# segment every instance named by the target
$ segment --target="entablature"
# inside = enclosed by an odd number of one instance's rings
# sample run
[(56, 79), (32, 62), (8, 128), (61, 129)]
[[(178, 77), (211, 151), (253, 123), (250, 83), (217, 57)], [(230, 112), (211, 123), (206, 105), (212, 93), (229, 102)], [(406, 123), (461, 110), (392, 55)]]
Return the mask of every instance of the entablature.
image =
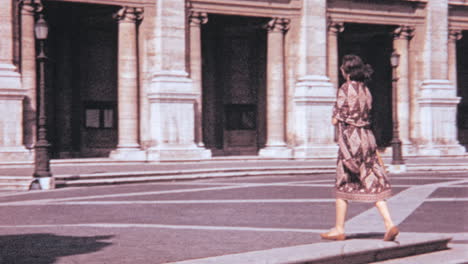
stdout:
[(192, 0), (189, 2), (189, 6), (192, 10), (209, 13), (231, 15), (266, 17), (289, 17), (300, 16), (301, 12), (302, 2), (301, 0)]
[(155, 0), (47, 0), (50, 2), (70, 2), (74, 3), (95, 4), (108, 5), (123, 6), (141, 7), (146, 6), (153, 5), (155, 4)]
[(458, 6), (468, 6), (468, 0), (449, 0), (449, 5)]
[(377, 1), (373, 2), (358, 0), (328, 0), (328, 17), (335, 22), (360, 23), (371, 24), (396, 25), (410, 25), (423, 24), (425, 19), (425, 1), (403, 0), (405, 1)]
[(457, 6), (456, 8), (452, 6), (449, 10), (449, 26), (451, 29), (455, 29), (468, 30), (468, 6)]

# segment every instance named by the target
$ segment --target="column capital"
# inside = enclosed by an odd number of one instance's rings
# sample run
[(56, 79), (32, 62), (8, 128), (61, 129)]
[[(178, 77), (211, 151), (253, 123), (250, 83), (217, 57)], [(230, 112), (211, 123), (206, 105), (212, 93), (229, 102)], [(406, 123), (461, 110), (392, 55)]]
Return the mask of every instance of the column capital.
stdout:
[(395, 40), (398, 39), (402, 39), (411, 40), (414, 35), (415, 28), (412, 26), (402, 25), (393, 30), (393, 37)]
[(449, 35), (448, 33), (449, 40), (454, 41), (460, 40), (463, 36), (462, 31), (461, 29), (449, 29)]
[(338, 33), (340, 33), (344, 31), (344, 23), (342, 22), (336, 22), (329, 20), (328, 23), (327, 28), (328, 26), (328, 33), (334, 35), (338, 35)]
[(270, 20), (265, 26), (268, 32), (285, 32), (289, 30), (290, 23), (290, 19), (286, 18), (274, 18)]
[(196, 11), (191, 10), (189, 14), (189, 21), (191, 26), (198, 26), (204, 24), (206, 24), (208, 21), (208, 16), (206, 12), (202, 12)]
[(43, 9), (43, 5), (41, 1), (42, 0), (20, 0), (19, 3), (20, 9), (21, 7), (21, 14), (26, 15), (33, 15), (38, 12), (41, 12)]
[(120, 23), (122, 22), (133, 23), (140, 21), (143, 19), (143, 12), (144, 12), (143, 8), (132, 7), (124, 6), (115, 13), (113, 17)]

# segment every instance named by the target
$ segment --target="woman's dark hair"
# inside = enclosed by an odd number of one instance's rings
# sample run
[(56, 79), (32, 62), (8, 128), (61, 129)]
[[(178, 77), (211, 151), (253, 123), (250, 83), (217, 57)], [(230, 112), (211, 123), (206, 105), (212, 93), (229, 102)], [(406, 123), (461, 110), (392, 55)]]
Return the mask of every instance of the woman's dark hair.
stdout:
[(346, 55), (343, 57), (341, 69), (347, 74), (349, 74), (350, 81), (351, 80), (365, 82), (370, 81), (373, 71), (372, 67), (368, 64), (364, 64), (362, 60), (359, 56), (350, 54), (351, 55)]

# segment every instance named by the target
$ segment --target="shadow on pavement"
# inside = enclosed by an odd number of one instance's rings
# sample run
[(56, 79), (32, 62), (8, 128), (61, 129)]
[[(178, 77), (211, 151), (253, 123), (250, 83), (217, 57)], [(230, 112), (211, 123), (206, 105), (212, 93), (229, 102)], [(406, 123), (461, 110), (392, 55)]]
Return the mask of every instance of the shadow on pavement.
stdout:
[(58, 257), (88, 253), (99, 251), (103, 248), (112, 244), (113, 243), (100, 241), (112, 238), (114, 236), (100, 236), (88, 237), (66, 236), (59, 236), (52, 234), (22, 234), (20, 235), (12, 235), (0, 236), (0, 263), (24, 264), (28, 263), (41, 264), (50, 264), (55, 262)]
[(374, 233), (359, 233), (346, 235), (347, 239), (381, 239), (384, 237), (385, 233), (376, 232)]

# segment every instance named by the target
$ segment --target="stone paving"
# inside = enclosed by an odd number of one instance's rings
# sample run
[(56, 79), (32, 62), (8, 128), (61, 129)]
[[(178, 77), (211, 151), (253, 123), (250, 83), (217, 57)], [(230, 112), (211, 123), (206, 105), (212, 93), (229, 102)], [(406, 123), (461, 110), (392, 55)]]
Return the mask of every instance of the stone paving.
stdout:
[[(317, 236), (334, 224), (334, 202), (331, 190), (334, 175), (328, 174), (305, 176), (273, 176), (229, 178), (93, 187), (74, 188), (18, 193), (0, 194), (0, 263), (166, 263), (260, 250), (286, 247), (323, 242)], [(449, 250), (406, 259), (407, 263), (441, 263), (431, 261), (431, 256), (442, 258), (448, 263), (460, 263), (468, 259), (468, 227), (465, 223), (468, 218), (468, 173), (441, 173), (405, 173), (391, 176), (395, 194), (388, 202), (395, 221), (405, 235), (441, 234), (454, 237)], [(348, 214), (347, 231), (353, 241), (363, 235), (380, 242), (383, 235), (383, 225), (378, 214), (370, 203), (351, 203)], [(419, 257), (427, 257), (423, 262), (410, 262)]]

